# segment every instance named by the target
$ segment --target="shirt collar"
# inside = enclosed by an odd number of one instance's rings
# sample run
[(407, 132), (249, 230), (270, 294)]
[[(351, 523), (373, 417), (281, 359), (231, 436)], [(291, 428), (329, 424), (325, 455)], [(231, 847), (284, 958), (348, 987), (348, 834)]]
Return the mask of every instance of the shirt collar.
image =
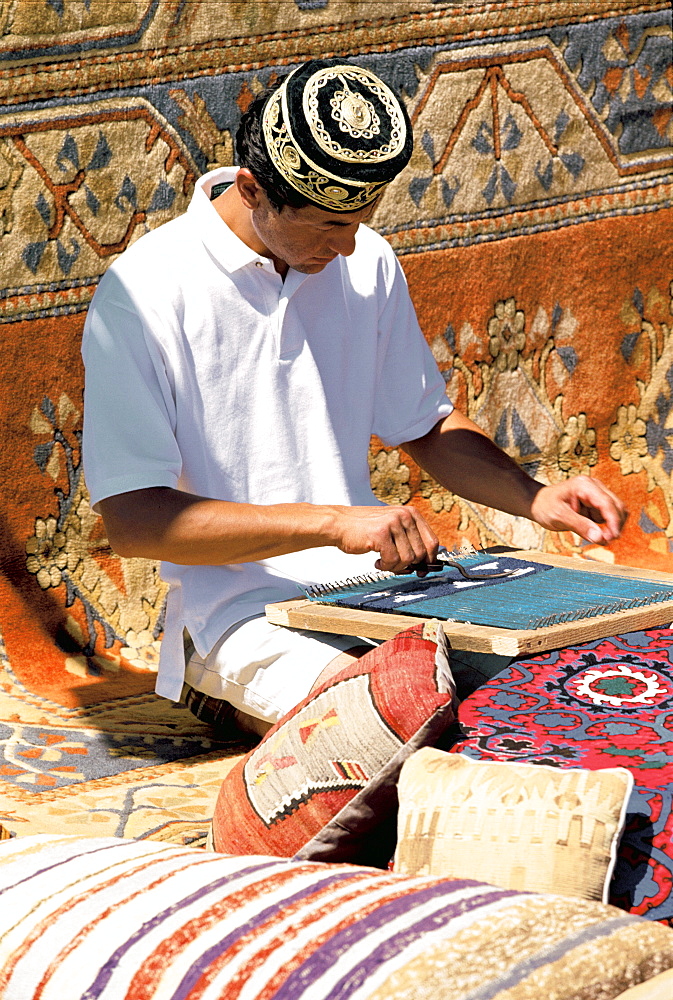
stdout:
[(196, 184), (188, 209), (188, 216), (197, 228), (201, 240), (213, 257), (231, 273), (251, 263), (266, 260), (249, 247), (230, 229), (217, 212), (210, 199), (212, 187), (218, 183), (233, 182), (239, 167), (224, 167), (209, 172), (200, 177)]

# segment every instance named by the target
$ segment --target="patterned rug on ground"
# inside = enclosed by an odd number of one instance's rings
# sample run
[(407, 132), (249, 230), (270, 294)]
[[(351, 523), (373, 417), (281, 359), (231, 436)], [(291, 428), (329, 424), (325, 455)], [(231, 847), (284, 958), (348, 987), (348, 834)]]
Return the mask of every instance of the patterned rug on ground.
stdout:
[[(38, 832), (137, 837), (198, 846), (204, 845), (219, 788), (224, 776), (250, 744), (235, 738), (227, 742), (214, 740), (212, 733), (183, 707), (163, 700), (152, 693), (153, 674), (138, 675), (120, 665), (116, 679), (116, 691), (103, 692), (99, 702), (69, 706), (32, 692), (19, 682), (6, 659), (0, 682), (0, 821), (10, 836)], [(73, 676), (72, 693), (76, 696), (78, 686)], [(143, 692), (138, 681), (143, 681), (147, 690)]]
[(243, 110), (264, 85), (311, 56), (356, 57), (401, 91), (413, 121), (417, 146), (410, 167), (386, 192), (373, 222), (400, 255), (428, 342), (446, 376), (448, 394), (533, 474), (551, 482), (576, 472), (597, 475), (627, 499), (633, 512), (622, 540), (605, 552), (459, 500), (421, 473), (401, 451), (372, 442), (370, 461), (373, 489), (386, 501), (418, 504), (447, 543), (512, 544), (669, 569), (673, 568), (673, 388), (671, 178), (673, 128), (670, 7), (667, 0), (501, 0), (494, 2), (292, 0), (236, 3), (135, 0), (116, 4), (85, 0), (33, 0), (0, 5), (0, 230), (3, 266), (0, 353), (0, 601), (0, 727), (3, 824), (13, 833), (69, 830), (142, 835), (206, 817), (233, 748), (214, 745), (198, 722), (151, 695), (166, 593), (153, 564), (114, 556), (98, 519), (90, 511), (80, 463), (82, 384), (79, 344), (85, 311), (104, 269), (131, 241), (185, 210), (197, 176), (214, 165), (232, 163), (232, 138)]

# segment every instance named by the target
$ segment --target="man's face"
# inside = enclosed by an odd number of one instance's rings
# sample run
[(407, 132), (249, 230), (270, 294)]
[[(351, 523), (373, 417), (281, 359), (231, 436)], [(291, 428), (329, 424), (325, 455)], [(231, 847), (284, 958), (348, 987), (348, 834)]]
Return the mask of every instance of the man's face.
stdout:
[(286, 205), (279, 214), (262, 193), (258, 207), (252, 211), (252, 224), (259, 238), (268, 250), (273, 259), (305, 274), (313, 274), (322, 271), (328, 263), (339, 255), (347, 256), (353, 253), (355, 246), (355, 237), (359, 224), (370, 219), (376, 207), (376, 202), (356, 212), (333, 213), (309, 204), (299, 209)]

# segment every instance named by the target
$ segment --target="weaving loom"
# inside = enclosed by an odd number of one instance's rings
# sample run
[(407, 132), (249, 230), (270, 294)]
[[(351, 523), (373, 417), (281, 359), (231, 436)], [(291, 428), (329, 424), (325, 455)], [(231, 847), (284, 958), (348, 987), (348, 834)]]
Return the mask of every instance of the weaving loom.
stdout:
[(587, 561), (532, 552), (472, 552), (453, 557), (442, 570), (424, 577), (380, 573), (306, 589), (306, 598), (267, 606), (267, 618), (275, 624), (386, 639), (418, 620), (433, 618), (443, 620), (445, 632), (456, 648), (515, 655), (608, 636), (616, 632), (666, 624), (673, 620), (673, 576), (622, 567), (605, 567)]

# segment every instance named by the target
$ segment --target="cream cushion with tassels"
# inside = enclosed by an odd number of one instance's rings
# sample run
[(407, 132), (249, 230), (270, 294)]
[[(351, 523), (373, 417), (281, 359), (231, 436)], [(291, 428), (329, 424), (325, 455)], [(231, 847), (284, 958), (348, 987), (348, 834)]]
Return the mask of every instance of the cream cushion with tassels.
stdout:
[(608, 888), (633, 779), (627, 769), (564, 769), (543, 765), (480, 761), (426, 747), (413, 754), (403, 766), (398, 785), (400, 806), (394, 870), (409, 875), (425, 874), (478, 879), (505, 888), (552, 893), (607, 902)]

